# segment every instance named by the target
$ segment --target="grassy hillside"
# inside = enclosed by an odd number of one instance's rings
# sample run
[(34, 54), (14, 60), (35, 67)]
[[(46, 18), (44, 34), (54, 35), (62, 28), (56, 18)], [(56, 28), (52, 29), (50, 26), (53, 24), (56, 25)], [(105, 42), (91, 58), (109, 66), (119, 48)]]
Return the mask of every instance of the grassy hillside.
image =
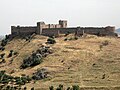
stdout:
[[(40, 64), (36, 66), (24, 69), (20, 69), (20, 67), (24, 59), (32, 54), (33, 51), (35, 51), (43, 45), (46, 45), (45, 42), (47, 41), (47, 37), (37, 35), (33, 37), (33, 38), (30, 42), (25, 40), (26, 39), (21, 39), (15, 38), (11, 41), (5, 46), (5, 50), (0, 52), (0, 54), (5, 53), (5, 61), (7, 62), (0, 64), (0, 70), (6, 70), (7, 73), (13, 76), (19, 76), (24, 74), (26, 75), (30, 75), (30, 76), (34, 73), (39, 69), (43, 68), (47, 70), (48, 74), (48, 78), (42, 79), (43, 80), (33, 81), (23, 86), (24, 87), (25, 86), (30, 90), (31, 87), (34, 87), (39, 90), (43, 88), (47, 90), (48, 90), (49, 86), (53, 86), (56, 87), (60, 84), (63, 84), (65, 88), (66, 88), (73, 85), (78, 85), (81, 87), (116, 87), (120, 86), (120, 66), (119, 68), (120, 62), (120, 39), (117, 38), (105, 37), (89, 36), (78, 38), (78, 40), (72, 40), (72, 38), (70, 38), (75, 36), (70, 35), (66, 37), (62, 37), (56, 38), (55, 39), (57, 43), (52, 45), (47, 45), (51, 47), (53, 51), (53, 53), (44, 58), (43, 62)], [(16, 55), (15, 55), (9, 58), (8, 57), (10, 50), (16, 51), (20, 54)], [(66, 38), (69, 38), (69, 41), (65, 41)]]

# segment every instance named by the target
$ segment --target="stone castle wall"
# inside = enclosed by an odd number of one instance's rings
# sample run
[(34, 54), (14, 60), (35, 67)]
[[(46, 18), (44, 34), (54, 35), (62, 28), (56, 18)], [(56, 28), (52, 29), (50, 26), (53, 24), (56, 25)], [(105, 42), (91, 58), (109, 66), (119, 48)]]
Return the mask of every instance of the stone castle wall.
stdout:
[(96, 27), (77, 27), (75, 28), (58, 28), (44, 29), (42, 31), (42, 35), (49, 36), (58, 36), (59, 34), (63, 34), (72, 33), (77, 35), (80, 36), (84, 33), (96, 35), (98, 35), (98, 34), (102, 36), (110, 36), (114, 35), (115, 28), (113, 27), (104, 27), (106, 28), (102, 27), (101, 28), (99, 27), (94, 28)]
[(82, 34), (83, 32), (89, 34), (98, 35), (98, 34), (102, 36), (106, 36), (107, 35), (108, 36), (112, 34), (114, 34), (115, 30), (115, 27), (111, 27), (110, 26), (106, 27), (78, 27), (77, 32), (77, 34)]
[(105, 27), (74, 27), (70, 28), (70, 26), (68, 29), (67, 25), (67, 21), (63, 20), (61, 20), (60, 19), (59, 24), (46, 24), (43, 22), (39, 22), (38, 21), (37, 26), (29, 27), (24, 27), (16, 26), (18, 27), (12, 26), (11, 27), (11, 34), (14, 35), (29, 35), (34, 33), (47, 36), (54, 36), (52, 35), (57, 36), (60, 34), (74, 33), (74, 34), (78, 35), (82, 35), (84, 33), (96, 35), (98, 35), (98, 34), (102, 36), (106, 36), (107, 34), (107, 36), (111, 35), (115, 35), (115, 27), (109, 27), (111, 26)]
[(11, 34), (16, 35), (27, 35), (31, 34), (36, 33), (37, 29), (37, 27), (22, 27), (18, 26), (16, 27), (12, 26), (11, 29)]
[(49, 36), (58, 36), (60, 34), (75, 33), (77, 29), (78, 28), (52, 28), (48, 29), (43, 29), (42, 31), (42, 35)]

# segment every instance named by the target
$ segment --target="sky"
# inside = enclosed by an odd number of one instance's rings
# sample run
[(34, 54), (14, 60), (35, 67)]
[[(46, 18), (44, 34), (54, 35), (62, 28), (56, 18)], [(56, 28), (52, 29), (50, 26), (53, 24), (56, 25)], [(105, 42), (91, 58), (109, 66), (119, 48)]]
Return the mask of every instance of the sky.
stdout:
[(16, 25), (25, 26), (36, 26), (36, 22), (44, 21), (46, 23), (58, 23), (58, 20), (67, 20), (68, 22), (68, 26), (71, 27), (75, 26), (75, 27), (79, 26), (83, 27), (85, 26), (89, 27), (96, 26), (100, 27), (100, 26), (104, 27), (105, 26), (114, 26), (119, 29), (120, 25), (120, 0), (0, 0), (0, 35), (10, 34), (11, 28), (11, 26), (18, 26)]

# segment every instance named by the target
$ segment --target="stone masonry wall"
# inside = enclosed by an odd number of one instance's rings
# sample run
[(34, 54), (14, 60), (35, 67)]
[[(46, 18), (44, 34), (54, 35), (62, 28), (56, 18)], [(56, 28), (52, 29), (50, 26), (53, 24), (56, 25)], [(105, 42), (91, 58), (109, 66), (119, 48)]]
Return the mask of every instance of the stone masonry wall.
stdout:
[(37, 27), (22, 27), (18, 26), (16, 27), (12, 26), (11, 29), (11, 33), (14, 35), (29, 35), (35, 33), (36, 33), (37, 29)]
[(43, 29), (42, 31), (42, 35), (49, 36), (58, 36), (60, 34), (75, 33), (77, 29), (78, 28), (51, 28), (47, 29)]
[(18, 27), (12, 26), (11, 27), (11, 34), (14, 35), (29, 35), (35, 33), (40, 35), (41, 34), (47, 36), (51, 36), (55, 35), (53, 36), (58, 36), (59, 34), (63, 34), (72, 33), (78, 35), (78, 36), (83, 34), (84, 33), (96, 35), (98, 35), (98, 34), (102, 36), (110, 36), (115, 35), (115, 27), (109, 27), (111, 26), (105, 27), (67, 27), (67, 21), (63, 20), (59, 20), (59, 24), (46, 24), (43, 22), (37, 22), (37, 26), (24, 27), (16, 26)]
[(113, 27), (104, 27), (106, 28), (102, 27), (101, 28), (97, 27), (96, 28), (94, 27), (79, 27), (75, 28), (55, 28), (43, 29), (42, 31), (42, 35), (49, 36), (54, 36), (52, 35), (57, 36), (60, 34), (64, 34), (71, 33), (78, 35), (78, 36), (83, 34), (84, 33), (96, 35), (98, 35), (98, 34), (102, 36), (107, 36), (114, 35), (114, 32), (115, 28)]

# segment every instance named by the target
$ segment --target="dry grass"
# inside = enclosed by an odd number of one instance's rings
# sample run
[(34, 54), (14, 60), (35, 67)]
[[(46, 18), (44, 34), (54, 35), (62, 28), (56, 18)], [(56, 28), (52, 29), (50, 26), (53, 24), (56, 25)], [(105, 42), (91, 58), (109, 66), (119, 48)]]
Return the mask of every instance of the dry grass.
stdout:
[[(119, 86), (120, 84), (120, 66), (119, 68), (120, 62), (120, 39), (108, 37), (99, 37), (93, 36), (82, 38), (77, 39), (79, 40), (64, 41), (65, 37), (56, 38), (57, 43), (55, 45), (51, 45), (51, 46), (54, 51), (54, 53), (45, 58), (43, 63), (32, 68), (29, 68), (24, 70), (20, 70), (19, 67), (21, 65), (23, 58), (27, 57), (29, 55), (34, 51), (38, 49), (41, 45), (45, 43), (47, 38), (42, 36), (35, 36), (30, 43), (20, 39), (15, 39), (9, 43), (6, 47), (6, 48), (5, 52), (7, 56), (10, 49), (14, 50), (19, 52), (19, 56), (15, 57), (13, 63), (10, 65), (8, 65), (10, 59), (6, 58), (6, 63), (1, 65), (0, 66), (2, 66), (0, 69), (1, 70), (5, 69), (9, 74), (13, 69), (14, 71), (15, 72), (11, 75), (18, 75), (25, 74), (30, 75), (34, 72), (39, 68), (47, 68), (50, 73), (49, 75), (50, 77), (46, 79), (38, 81), (35, 83), (32, 82), (28, 84), (26, 84), (27, 87), (44, 88), (48, 88), (52, 85), (56, 87), (60, 84), (62, 84), (66, 87), (77, 84), (81, 86), (82, 87), (100, 87)], [(106, 40), (110, 43), (106, 46), (103, 46), (101, 51), (99, 45), (100, 47), (101, 43), (105, 41)], [(105, 76), (104, 78), (102, 77)]]

